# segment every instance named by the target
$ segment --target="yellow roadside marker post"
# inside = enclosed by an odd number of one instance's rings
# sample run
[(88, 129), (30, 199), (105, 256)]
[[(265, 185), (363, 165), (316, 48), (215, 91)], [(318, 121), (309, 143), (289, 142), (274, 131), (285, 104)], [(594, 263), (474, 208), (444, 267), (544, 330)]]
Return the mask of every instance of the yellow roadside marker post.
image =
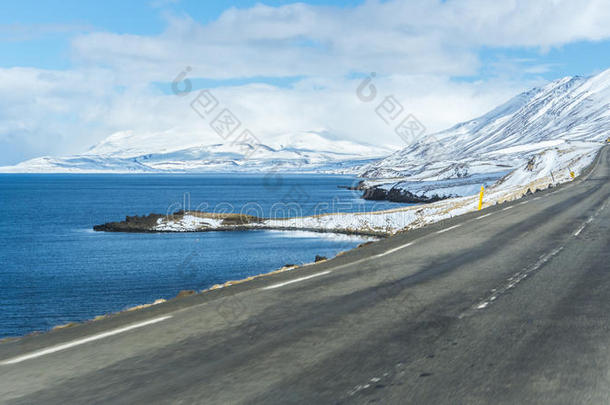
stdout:
[(478, 210), (481, 210), (482, 208), (483, 199), (484, 191), (484, 186), (481, 186), (481, 191), (480, 189), (479, 197)]
[(569, 168), (569, 172), (572, 179), (576, 178), (575, 177), (575, 173), (570, 169)]

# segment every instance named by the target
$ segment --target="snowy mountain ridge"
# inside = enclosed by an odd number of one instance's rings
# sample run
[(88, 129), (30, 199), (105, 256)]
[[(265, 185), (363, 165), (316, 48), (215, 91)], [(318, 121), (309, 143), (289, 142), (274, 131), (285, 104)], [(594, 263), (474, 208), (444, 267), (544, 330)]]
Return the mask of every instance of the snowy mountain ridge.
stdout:
[(304, 132), (277, 136), (268, 144), (249, 142), (231, 142), (203, 145), (197, 143), (198, 134), (173, 131), (162, 133), (136, 133), (132, 131), (122, 131), (111, 135), (82, 154), (63, 157), (44, 157), (32, 159), (10, 167), (0, 167), (0, 172), (28, 172), (35, 173), (56, 172), (104, 173), (109, 172), (123, 173), (186, 172), (220, 172), (263, 171), (353, 173), (361, 167), (389, 154), (394, 150), (384, 146), (375, 146), (343, 140), (335, 140), (326, 134), (314, 132)]
[(366, 166), (359, 175), (370, 178), (402, 178), (412, 180), (438, 180), (463, 177), (478, 173), (504, 172), (522, 165), (531, 156), (551, 147), (559, 147), (576, 141), (585, 142), (603, 142), (610, 134), (610, 68), (592, 77), (566, 77), (520, 94), (484, 115), (429, 136), (416, 142), (384, 159)]
[(520, 94), (482, 116), (437, 133), (415, 140), (407, 147), (396, 152), (385, 146), (375, 146), (337, 139), (324, 130), (277, 134), (264, 143), (229, 140), (223, 143), (201, 145), (201, 134), (175, 130), (156, 133), (125, 131), (114, 133), (82, 154), (63, 157), (42, 157), (29, 160), (14, 166), (0, 167), (0, 172), (118, 172), (174, 172), (267, 171), (341, 173), (356, 173), (365, 178), (388, 179), (386, 183), (402, 181), (434, 181), (470, 177), (477, 174), (505, 173), (523, 165), (532, 156), (550, 148), (568, 148), (572, 145), (587, 143), (602, 143), (610, 134), (610, 68), (592, 77), (567, 77)]

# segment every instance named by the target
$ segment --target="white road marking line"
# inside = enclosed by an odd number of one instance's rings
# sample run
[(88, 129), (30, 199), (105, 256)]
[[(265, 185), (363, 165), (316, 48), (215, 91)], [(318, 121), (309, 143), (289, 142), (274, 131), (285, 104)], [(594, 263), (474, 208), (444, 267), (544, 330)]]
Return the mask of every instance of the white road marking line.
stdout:
[(533, 198), (532, 202), (533, 201), (540, 199), (541, 197), (538, 196), (538, 197)]
[(440, 234), (459, 227), (463, 224), (458, 224), (453, 226), (436, 232), (438, 234)]
[(607, 200), (606, 200), (599, 209), (582, 224), (579, 228), (579, 229), (572, 235), (577, 236), (583, 231), (587, 224), (591, 223), (595, 218), (605, 207)]
[(577, 236), (583, 231), (587, 224), (591, 223), (595, 218), (605, 207), (608, 200), (605, 200), (604, 202), (596, 212), (585, 221), (573, 235)]
[(501, 210), (504, 211), (514, 208), (513, 207), (515, 206), (510, 206), (506, 207), (503, 209)]
[(528, 201), (522, 201), (524, 202), (520, 202), (519, 205), (523, 205), (528, 203)]
[(478, 220), (489, 216), (493, 214), (491, 213), (487, 213), (487, 214), (480, 216), (474, 219)]
[(586, 223), (584, 224), (572, 235), (577, 236), (584, 230)]
[(509, 290), (516, 287), (517, 285), (531, 274), (539, 269), (565, 248), (560, 246), (549, 253), (540, 257), (538, 261), (531, 267), (518, 272), (514, 274), (506, 280), (506, 282), (492, 290), (490, 295), (486, 298), (480, 301), (471, 307), (471, 310), (467, 310), (458, 316), (460, 319), (469, 314), (473, 310), (481, 310), (486, 308)]
[(39, 357), (56, 352), (101, 339), (142, 327), (163, 321), (172, 317), (171, 315), (167, 315), (127, 326), (87, 337), (62, 344), (57, 345), (44, 349), (39, 350), (0, 362), (0, 365), (7, 365), (19, 363), (31, 359)]
[(266, 290), (278, 288), (283, 286), (302, 281), (310, 279), (316, 277), (328, 274), (332, 272), (331, 270), (327, 270), (322, 272), (311, 275), (298, 278), (284, 282), (261, 288), (262, 290)]
[(414, 244), (415, 242), (416, 241), (412, 241), (408, 243), (389, 250), (385, 252), (378, 254), (372, 257), (382, 257), (386, 255), (390, 254), (402, 249), (410, 246)]

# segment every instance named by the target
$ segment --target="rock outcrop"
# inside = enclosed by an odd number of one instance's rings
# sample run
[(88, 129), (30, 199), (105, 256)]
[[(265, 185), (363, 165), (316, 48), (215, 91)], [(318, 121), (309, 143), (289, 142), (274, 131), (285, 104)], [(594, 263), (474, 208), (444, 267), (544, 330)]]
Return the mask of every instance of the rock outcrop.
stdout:
[(164, 216), (160, 214), (150, 214), (146, 216), (126, 216), (125, 221), (115, 222), (110, 222), (100, 225), (96, 225), (93, 227), (94, 231), (117, 232), (154, 232), (154, 228), (157, 223), (158, 219)]
[(400, 188), (392, 188), (388, 190), (378, 187), (372, 187), (365, 190), (362, 197), (367, 200), (385, 200), (393, 202), (410, 203), (430, 203), (453, 197), (452, 195), (442, 196), (435, 194), (431, 196), (427, 196), (423, 195), (419, 196), (412, 193), (407, 190)]

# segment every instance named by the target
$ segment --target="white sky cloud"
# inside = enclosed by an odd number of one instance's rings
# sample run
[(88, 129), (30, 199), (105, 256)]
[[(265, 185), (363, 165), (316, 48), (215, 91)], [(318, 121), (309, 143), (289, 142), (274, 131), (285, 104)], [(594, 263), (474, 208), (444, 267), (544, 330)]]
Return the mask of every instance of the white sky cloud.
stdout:
[(374, 105), (361, 103), (354, 93), (361, 79), (348, 79), (354, 73), (377, 72), (376, 84), (381, 97), (392, 94), (432, 132), (485, 112), (520, 91), (542, 82), (533, 75), (547, 71), (549, 66), (541, 64), (519, 74), (507, 61), (508, 75), (474, 81), (459, 81), (456, 77), (477, 76), (482, 63), (478, 55), (482, 47), (554, 47), (577, 41), (606, 39), (610, 37), (610, 3), (601, 0), (579, 1), (556, 0), (491, 2), (480, 0), (450, 1), (424, 0), (417, 2), (392, 1), (386, 2), (369, 1), (355, 8), (338, 8), (294, 4), (278, 7), (259, 5), (246, 9), (228, 9), (215, 21), (203, 26), (186, 15), (168, 17), (167, 28), (161, 35), (147, 36), (94, 32), (79, 35), (72, 40), (71, 49), (74, 67), (65, 71), (51, 71), (32, 68), (0, 68), (0, 146), (12, 143), (15, 159), (0, 156), (7, 163), (42, 154), (78, 153), (112, 133), (120, 130), (151, 131), (183, 130), (201, 133), (202, 143), (220, 141), (190, 109), (187, 99), (160, 93), (150, 82), (170, 82), (186, 66), (192, 66), (190, 78), (229, 79), (244, 77), (304, 76), (292, 88), (256, 85), (218, 88), (212, 91), (262, 140), (281, 133), (325, 129), (344, 138), (398, 145), (400, 141), (374, 113)]

